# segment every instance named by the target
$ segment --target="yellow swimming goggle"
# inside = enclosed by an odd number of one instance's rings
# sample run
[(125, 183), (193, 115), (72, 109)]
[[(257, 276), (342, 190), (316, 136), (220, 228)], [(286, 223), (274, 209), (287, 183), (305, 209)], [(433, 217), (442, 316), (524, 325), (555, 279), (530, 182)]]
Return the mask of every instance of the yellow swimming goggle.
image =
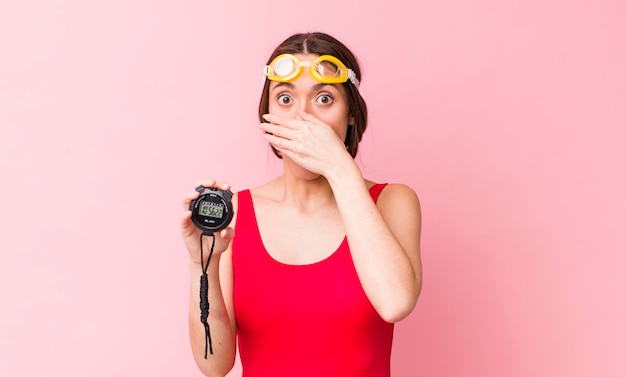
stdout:
[(265, 66), (265, 75), (269, 80), (281, 82), (291, 82), (296, 80), (301, 76), (304, 71), (304, 67), (309, 67), (309, 72), (312, 78), (321, 83), (332, 84), (346, 83), (349, 79), (358, 89), (360, 83), (353, 71), (345, 66), (340, 60), (333, 56), (329, 55), (323, 55), (318, 57), (312, 61), (303, 61), (291, 54), (282, 54), (273, 59), (269, 65)]

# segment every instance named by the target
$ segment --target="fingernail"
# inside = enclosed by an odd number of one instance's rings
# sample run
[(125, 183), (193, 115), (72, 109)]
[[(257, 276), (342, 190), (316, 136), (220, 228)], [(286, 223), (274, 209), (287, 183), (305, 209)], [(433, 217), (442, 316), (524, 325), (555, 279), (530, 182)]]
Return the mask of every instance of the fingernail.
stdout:
[(263, 114), (263, 119), (268, 120), (270, 116), (270, 114)]

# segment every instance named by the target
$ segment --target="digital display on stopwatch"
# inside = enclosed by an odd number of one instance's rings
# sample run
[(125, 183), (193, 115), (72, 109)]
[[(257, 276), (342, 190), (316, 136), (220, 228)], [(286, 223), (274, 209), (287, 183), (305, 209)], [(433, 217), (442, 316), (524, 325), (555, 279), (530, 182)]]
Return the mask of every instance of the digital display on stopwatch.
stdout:
[(201, 201), (199, 207), (199, 212), (198, 210), (199, 215), (206, 216), (214, 218), (222, 218), (223, 216), (224, 208), (223, 204), (205, 201)]

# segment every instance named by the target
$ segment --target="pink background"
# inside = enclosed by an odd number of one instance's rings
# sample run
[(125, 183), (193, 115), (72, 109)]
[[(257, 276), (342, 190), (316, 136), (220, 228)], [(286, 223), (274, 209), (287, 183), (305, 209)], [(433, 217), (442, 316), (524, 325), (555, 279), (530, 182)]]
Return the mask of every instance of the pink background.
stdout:
[[(189, 349), (187, 327), (188, 279), (186, 255), (178, 233), (181, 197), (202, 177), (216, 177), (231, 182), (235, 189), (253, 187), (278, 174), (280, 165), (270, 156), (257, 128), (256, 110), (262, 84), (261, 68), (274, 46), (295, 31), (324, 30), (339, 37), (359, 55), (364, 71), (362, 91), (371, 109), (371, 122), (358, 159), (368, 177), (380, 181), (403, 182), (415, 188), (423, 203), (424, 291), (414, 314), (397, 325), (393, 357), (393, 376), (626, 376), (626, 295), (624, 291), (626, 187), (626, 4), (623, 0), (569, 1), (316, 1), (312, 2), (152, 0), (134, 1), (20, 0), (0, 4), (0, 230), (0, 376), (199, 376)], [(241, 374), (239, 365), (230, 376)]]

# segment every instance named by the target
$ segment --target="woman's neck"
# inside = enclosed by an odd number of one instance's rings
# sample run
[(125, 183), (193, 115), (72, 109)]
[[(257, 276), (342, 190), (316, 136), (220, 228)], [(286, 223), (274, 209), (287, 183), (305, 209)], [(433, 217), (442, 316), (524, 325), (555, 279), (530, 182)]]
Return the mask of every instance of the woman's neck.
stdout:
[(286, 172), (276, 180), (276, 193), (282, 202), (300, 207), (303, 209), (312, 208), (318, 208), (321, 206), (329, 205), (336, 206), (333, 192), (327, 180), (322, 175), (312, 179), (303, 179), (287, 172)]

